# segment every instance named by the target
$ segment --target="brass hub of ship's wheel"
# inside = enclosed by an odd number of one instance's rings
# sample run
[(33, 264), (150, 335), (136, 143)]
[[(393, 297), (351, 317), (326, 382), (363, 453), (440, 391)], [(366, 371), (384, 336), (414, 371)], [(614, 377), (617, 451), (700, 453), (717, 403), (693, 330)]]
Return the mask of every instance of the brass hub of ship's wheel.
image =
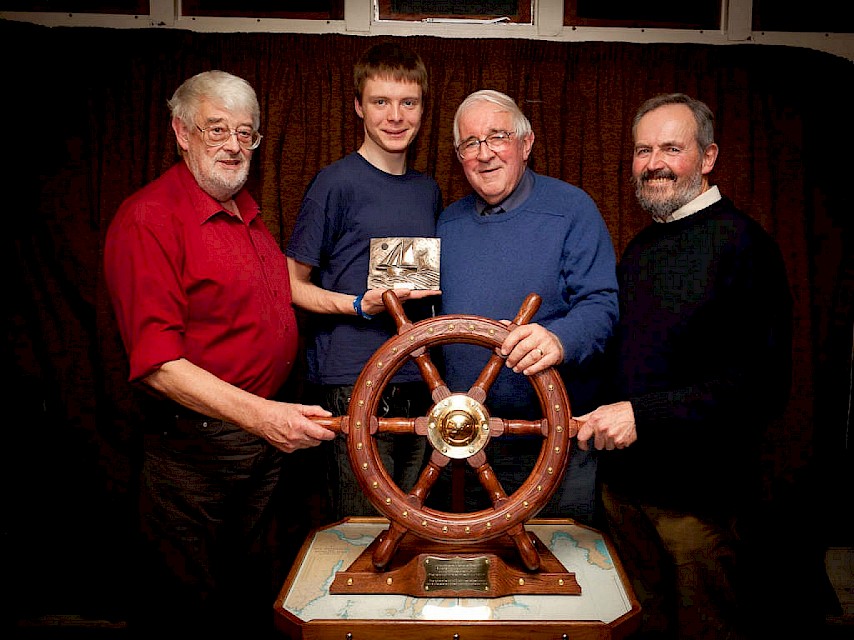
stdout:
[(489, 416), (483, 404), (464, 394), (454, 394), (436, 403), (428, 416), (428, 424), (427, 437), (433, 448), (449, 458), (456, 459), (468, 458), (483, 449), (489, 439)]

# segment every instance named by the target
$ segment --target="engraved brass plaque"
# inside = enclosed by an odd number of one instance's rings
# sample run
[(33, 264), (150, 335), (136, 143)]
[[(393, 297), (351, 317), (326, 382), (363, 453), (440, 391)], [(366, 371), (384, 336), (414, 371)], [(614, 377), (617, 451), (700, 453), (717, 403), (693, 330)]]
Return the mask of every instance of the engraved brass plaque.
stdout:
[(412, 237), (387, 237), (383, 238), (372, 238), (370, 242), (369, 267), (367, 288), (402, 288), (432, 290), (438, 290), (440, 282), (440, 240), (436, 238)]
[(474, 590), (487, 592), (491, 589), (488, 576), (489, 562), (488, 557), (464, 558), (444, 558), (429, 556), (423, 559), (426, 576), (423, 588), (425, 592), (444, 590)]

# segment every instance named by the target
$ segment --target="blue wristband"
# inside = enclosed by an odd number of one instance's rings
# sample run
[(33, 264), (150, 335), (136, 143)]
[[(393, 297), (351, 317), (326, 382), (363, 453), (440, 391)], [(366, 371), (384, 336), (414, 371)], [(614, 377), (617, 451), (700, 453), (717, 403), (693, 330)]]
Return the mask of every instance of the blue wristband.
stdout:
[(353, 301), (353, 307), (357, 315), (364, 319), (369, 320), (373, 319), (373, 315), (365, 313), (362, 309), (362, 301), (365, 294), (359, 294)]

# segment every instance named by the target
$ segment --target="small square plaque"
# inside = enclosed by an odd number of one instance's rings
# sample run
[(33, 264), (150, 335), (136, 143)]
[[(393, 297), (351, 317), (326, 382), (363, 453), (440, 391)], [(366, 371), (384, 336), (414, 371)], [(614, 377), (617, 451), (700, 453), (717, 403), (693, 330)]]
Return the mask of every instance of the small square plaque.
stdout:
[(424, 290), (438, 290), (440, 285), (440, 240), (436, 238), (414, 237), (371, 238), (370, 251), (370, 262), (367, 287), (388, 289), (405, 288)]

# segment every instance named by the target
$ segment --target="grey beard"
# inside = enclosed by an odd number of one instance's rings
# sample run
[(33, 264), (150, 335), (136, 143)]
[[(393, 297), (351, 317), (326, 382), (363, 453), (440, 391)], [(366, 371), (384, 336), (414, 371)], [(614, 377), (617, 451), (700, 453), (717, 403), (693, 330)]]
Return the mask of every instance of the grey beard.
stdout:
[(641, 207), (651, 215), (655, 220), (663, 221), (674, 212), (701, 194), (702, 186), (702, 174), (698, 172), (687, 182), (677, 188), (673, 197), (667, 200), (656, 198), (647, 197), (644, 192), (644, 182), (640, 179), (635, 179), (635, 189), (636, 197)]
[(216, 175), (209, 174), (204, 176), (197, 176), (198, 181), (203, 190), (220, 202), (224, 202), (232, 198), (242, 188), (246, 181), (247, 176), (243, 176), (236, 182), (230, 184), (222, 180)]
[(220, 202), (224, 202), (232, 198), (245, 184), (248, 178), (249, 168), (249, 163), (243, 164), (243, 169), (238, 175), (234, 176), (234, 180), (228, 181), (217, 175), (212, 168), (203, 169), (192, 155), (188, 154), (186, 158), (188, 166), (202, 189), (211, 196)]

